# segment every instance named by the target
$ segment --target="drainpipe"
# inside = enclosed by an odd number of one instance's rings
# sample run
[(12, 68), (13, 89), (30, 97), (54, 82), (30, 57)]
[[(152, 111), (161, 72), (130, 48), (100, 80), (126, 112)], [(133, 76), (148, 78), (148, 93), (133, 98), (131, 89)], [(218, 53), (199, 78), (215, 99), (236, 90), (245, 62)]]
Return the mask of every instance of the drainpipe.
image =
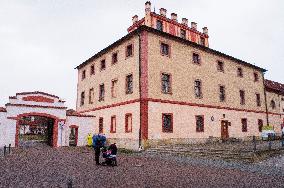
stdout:
[(139, 133), (139, 150), (141, 147), (142, 137), (141, 130), (142, 120), (141, 105), (141, 100), (142, 96), (141, 91), (141, 37), (140, 33), (138, 33), (139, 41), (139, 53), (138, 51), (139, 57), (139, 97), (140, 101), (139, 99), (140, 103), (140, 118)]
[(269, 124), (268, 109), (267, 102), (267, 98), (265, 85), (264, 72), (262, 73), (263, 83), (264, 97), (265, 101), (266, 115), (266, 120), (268, 126)]

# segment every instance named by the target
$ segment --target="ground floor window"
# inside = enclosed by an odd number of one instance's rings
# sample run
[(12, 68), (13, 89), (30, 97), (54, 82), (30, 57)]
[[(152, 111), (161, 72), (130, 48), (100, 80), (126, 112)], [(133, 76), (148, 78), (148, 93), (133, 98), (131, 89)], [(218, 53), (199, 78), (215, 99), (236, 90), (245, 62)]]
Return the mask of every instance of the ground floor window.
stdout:
[(116, 116), (112, 116), (111, 119), (110, 133), (115, 133), (116, 131)]
[(173, 114), (169, 113), (163, 113), (162, 116), (162, 131), (165, 132), (173, 132)]
[(204, 116), (202, 115), (197, 115), (196, 118), (196, 132), (204, 132)]
[(103, 133), (103, 117), (100, 117), (99, 120), (99, 133)]
[(258, 128), (259, 132), (262, 132), (263, 124), (263, 120), (262, 119), (258, 119)]
[(247, 119), (243, 118), (242, 120), (241, 118), (242, 128), (242, 132), (247, 132)]
[(131, 113), (127, 113), (125, 116), (125, 132), (127, 133), (132, 132), (132, 114)]

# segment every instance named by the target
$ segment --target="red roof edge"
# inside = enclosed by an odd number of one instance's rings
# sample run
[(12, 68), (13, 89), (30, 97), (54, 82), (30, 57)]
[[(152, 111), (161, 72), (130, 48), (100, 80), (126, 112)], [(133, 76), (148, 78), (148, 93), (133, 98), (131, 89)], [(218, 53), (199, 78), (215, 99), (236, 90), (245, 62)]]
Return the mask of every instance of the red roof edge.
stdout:
[(60, 99), (59, 98), (58, 96), (43, 92), (39, 91), (35, 91), (33, 92), (24, 92), (16, 93), (16, 97), (17, 95), (21, 95), (36, 94), (41, 94), (56, 98)]
[(6, 108), (2, 107), (0, 107), (0, 112), (7, 112)]
[(270, 80), (267, 80), (266, 78), (265, 83), (265, 87), (267, 91), (270, 91), (278, 93), (284, 95), (284, 84), (280, 83)]
[(66, 112), (66, 115), (69, 116), (85, 117), (94, 117), (96, 116), (90, 115), (85, 115), (78, 112), (72, 109), (68, 109)]

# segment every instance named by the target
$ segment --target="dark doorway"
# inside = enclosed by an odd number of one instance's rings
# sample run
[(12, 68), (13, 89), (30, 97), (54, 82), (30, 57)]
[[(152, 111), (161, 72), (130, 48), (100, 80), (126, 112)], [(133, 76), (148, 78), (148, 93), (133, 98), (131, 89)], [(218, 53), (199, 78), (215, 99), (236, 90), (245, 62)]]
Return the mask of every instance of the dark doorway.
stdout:
[(229, 127), (229, 122), (227, 121), (222, 120), (221, 123), (221, 137), (222, 141), (224, 141), (228, 140), (229, 136), (228, 125)]
[(70, 127), (69, 143), (69, 146), (77, 146), (78, 138), (78, 127)]
[(29, 115), (31, 116), (26, 116), (22, 117), (19, 121), (20, 128), (19, 133), (19, 146), (26, 147), (43, 145), (47, 145), (52, 146), (53, 140), (53, 129), (55, 120), (51, 118), (42, 116), (35, 116)]

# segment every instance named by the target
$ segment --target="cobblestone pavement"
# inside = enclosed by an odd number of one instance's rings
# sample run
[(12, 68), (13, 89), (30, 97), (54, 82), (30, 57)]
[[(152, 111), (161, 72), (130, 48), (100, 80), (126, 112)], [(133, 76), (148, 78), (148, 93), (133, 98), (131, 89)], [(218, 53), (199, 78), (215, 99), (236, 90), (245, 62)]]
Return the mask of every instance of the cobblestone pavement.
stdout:
[(266, 168), (266, 165), (261, 165), (250, 167), (237, 164), (222, 163), (222, 161), (207, 161), (183, 157), (150, 155), (138, 154), (118, 154), (118, 167), (96, 166), (94, 162), (94, 154), (93, 150), (83, 147), (52, 148), (48, 147), (46, 148), (29, 148), (22, 150), (18, 149), (14, 150), (12, 154), (4, 158), (0, 158), (0, 187), (67, 187), (68, 179), (72, 179), (73, 187), (283, 187), (284, 183), (284, 174), (278, 173), (278, 171), (272, 171), (268, 174), (258, 169)]

